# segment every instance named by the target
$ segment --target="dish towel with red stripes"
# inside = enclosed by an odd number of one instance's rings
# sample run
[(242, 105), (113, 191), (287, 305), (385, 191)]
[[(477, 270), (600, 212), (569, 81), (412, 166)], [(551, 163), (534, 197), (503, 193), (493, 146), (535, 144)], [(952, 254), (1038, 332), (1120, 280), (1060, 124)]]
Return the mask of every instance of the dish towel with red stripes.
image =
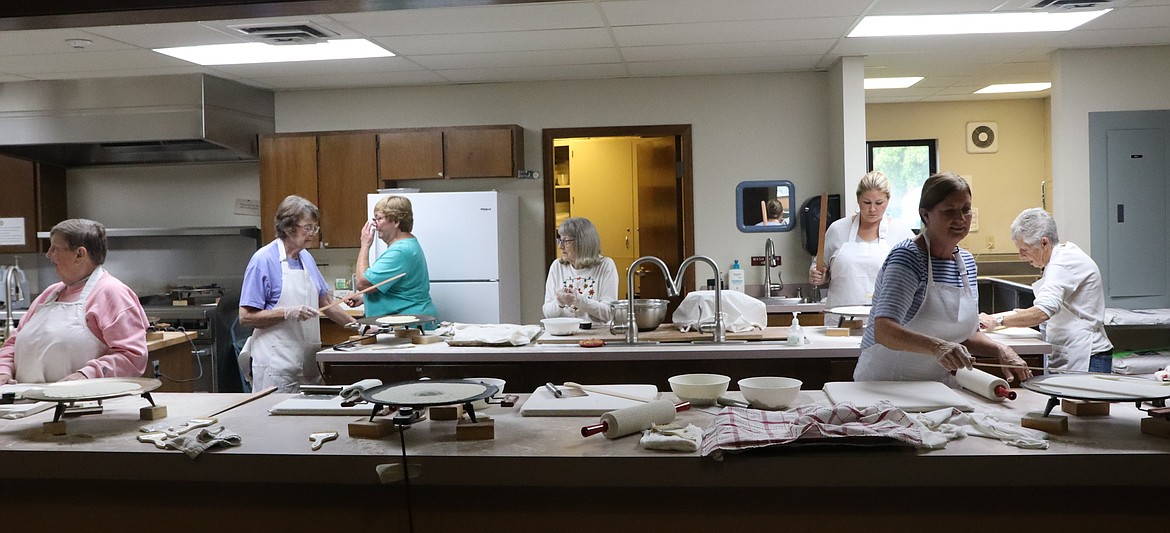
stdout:
[(882, 401), (870, 406), (856, 406), (847, 402), (826, 406), (814, 404), (803, 405), (784, 411), (770, 411), (733, 407), (726, 407), (716, 415), (711, 425), (705, 430), (702, 447), (703, 455), (720, 460), (724, 452), (745, 450), (777, 445), (818, 441), (849, 437), (879, 437), (890, 438), (921, 448), (943, 448), (949, 440), (963, 436), (959, 434), (933, 431), (909, 414), (887, 402)]

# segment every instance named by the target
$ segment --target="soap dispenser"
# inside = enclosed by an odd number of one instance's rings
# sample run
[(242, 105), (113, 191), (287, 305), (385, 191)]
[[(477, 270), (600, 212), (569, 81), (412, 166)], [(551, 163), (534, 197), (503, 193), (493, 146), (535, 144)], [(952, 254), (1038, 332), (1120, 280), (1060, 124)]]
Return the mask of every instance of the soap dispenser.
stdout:
[(745, 275), (737, 258), (728, 272), (728, 288), (742, 293), (745, 292)]
[(788, 332), (786, 343), (789, 346), (802, 346), (804, 342), (804, 334), (798, 318), (799, 312), (793, 312), (793, 318), (790, 326)]

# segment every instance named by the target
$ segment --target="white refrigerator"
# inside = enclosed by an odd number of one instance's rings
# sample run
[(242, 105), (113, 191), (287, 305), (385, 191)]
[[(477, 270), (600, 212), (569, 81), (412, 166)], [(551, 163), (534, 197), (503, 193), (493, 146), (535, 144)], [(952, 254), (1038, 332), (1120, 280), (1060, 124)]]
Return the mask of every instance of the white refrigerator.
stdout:
[[(383, 197), (392, 195), (405, 196), (411, 201), (414, 218), (413, 233), (418, 240), (426, 257), (430, 281), (430, 295), (439, 312), (439, 320), (473, 324), (520, 323), (519, 240), (518, 198), (514, 195), (495, 191), (475, 192), (393, 193), (368, 195), (368, 216), (372, 219), (374, 206)], [(370, 258), (371, 265), (387, 247), (380, 239), (375, 239)]]

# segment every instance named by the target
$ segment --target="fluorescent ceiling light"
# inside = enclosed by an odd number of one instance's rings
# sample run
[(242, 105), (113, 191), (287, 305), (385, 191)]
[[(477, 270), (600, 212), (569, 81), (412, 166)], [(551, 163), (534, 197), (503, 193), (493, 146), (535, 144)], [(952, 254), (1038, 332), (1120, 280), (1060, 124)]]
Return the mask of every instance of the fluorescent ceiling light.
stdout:
[(1062, 13), (1032, 12), (892, 16), (866, 16), (846, 37), (856, 37), (938, 35), (1037, 32), (1068, 31), (1109, 12), (1111, 8), (1099, 11), (1087, 11)]
[(225, 65), (349, 59), (380, 57), (392, 57), (394, 54), (365, 39), (335, 39), (323, 43), (307, 44), (274, 45), (263, 43), (241, 43), (153, 49), (157, 52), (200, 65)]
[(912, 86), (923, 79), (923, 77), (899, 77), (877, 78), (864, 78), (864, 89), (868, 90), (875, 89), (896, 89), (907, 88)]
[(976, 94), (1014, 93), (1017, 92), (1031, 92), (1047, 90), (1051, 87), (1051, 83), (1047, 82), (1041, 82), (1039, 83), (1030, 83), (1000, 84), (990, 85), (974, 92)]

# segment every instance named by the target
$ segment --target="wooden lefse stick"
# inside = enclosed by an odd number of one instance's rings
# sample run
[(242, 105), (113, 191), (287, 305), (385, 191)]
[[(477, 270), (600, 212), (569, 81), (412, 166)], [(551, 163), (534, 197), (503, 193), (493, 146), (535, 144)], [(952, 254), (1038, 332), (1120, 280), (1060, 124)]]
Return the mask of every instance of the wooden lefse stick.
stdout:
[(766, 201), (762, 200), (760, 203), (761, 207), (762, 221), (762, 225), (767, 225), (769, 219), (767, 213)]
[(213, 418), (219, 415), (235, 408), (251, 402), (275, 392), (276, 388), (274, 385), (265, 389), (256, 392), (244, 399), (232, 404), (227, 407), (216, 412), (208, 416), (207, 418)]
[(818, 237), (817, 254), (816, 269), (823, 272), (825, 267), (824, 256), (824, 243), (827, 226), (828, 208), (828, 197), (827, 192), (823, 192), (820, 201), (820, 214), (818, 222)]
[(611, 396), (648, 403), (654, 400), (620, 392), (608, 390), (598, 387), (583, 385), (573, 382), (565, 382), (562, 386), (567, 387), (576, 388), (582, 391)]
[(1016, 368), (1032, 370), (1037, 371), (1044, 371), (1044, 368), (1033, 367), (1018, 365), (1009, 365), (993, 363), (974, 362), (973, 366), (993, 367), (998, 368)]
[[(405, 276), (408, 273), (404, 272), (371, 286), (356, 293), (357, 294), (364, 294), (373, 290), (380, 286)], [(318, 309), (319, 312), (323, 312), (342, 303), (346, 299), (342, 298)]]

